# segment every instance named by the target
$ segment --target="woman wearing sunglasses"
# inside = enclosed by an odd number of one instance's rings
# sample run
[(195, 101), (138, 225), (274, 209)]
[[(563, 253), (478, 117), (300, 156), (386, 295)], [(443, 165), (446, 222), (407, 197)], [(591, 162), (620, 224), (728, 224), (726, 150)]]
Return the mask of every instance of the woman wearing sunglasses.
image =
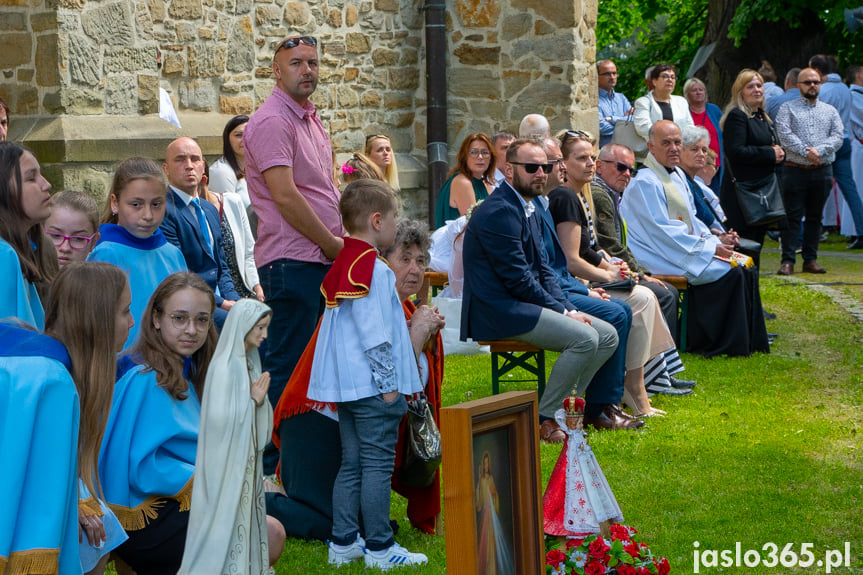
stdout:
[[(565, 173), (564, 185), (549, 192), (549, 210), (554, 220), (557, 234), (566, 257), (568, 270), (573, 276), (600, 284), (621, 281), (632, 276), (627, 264), (620, 259), (615, 263), (599, 250), (593, 218), (595, 212), (590, 187), (595, 171), (595, 140), (590, 134), (580, 131), (566, 131), (559, 135)], [(608, 289), (608, 295), (626, 302), (632, 310), (633, 318), (626, 350), (626, 371), (624, 400), (637, 415), (663, 415), (651, 407), (644, 386), (644, 366), (649, 359), (676, 347), (653, 292), (642, 286), (636, 286), (630, 291), (623, 289)]]
[(456, 165), (439, 193), (435, 214), (435, 229), (445, 226), (447, 220), (454, 220), (465, 214), (470, 206), (488, 197), (496, 183), (493, 177), (495, 166), (495, 160), (492, 141), (485, 133), (474, 133), (467, 136), (460, 146), (457, 156)]

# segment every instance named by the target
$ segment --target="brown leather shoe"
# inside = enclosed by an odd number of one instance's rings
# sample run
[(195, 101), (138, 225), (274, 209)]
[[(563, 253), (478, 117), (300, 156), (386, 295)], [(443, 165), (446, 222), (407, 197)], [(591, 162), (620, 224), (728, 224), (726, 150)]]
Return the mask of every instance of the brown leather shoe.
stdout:
[[(782, 263), (776, 275), (790, 276), (794, 273), (793, 268), (793, 264), (787, 263)], [(805, 269), (805, 263), (804, 266)]]
[(545, 442), (550, 443), (560, 443), (564, 442), (566, 438), (566, 434), (553, 419), (548, 419), (541, 424), (539, 430), (540, 439)]
[(584, 417), (584, 425), (593, 427), (598, 430), (606, 429), (613, 430), (624, 430), (637, 429), (644, 426), (643, 420), (629, 420), (620, 416), (612, 406), (607, 406), (599, 416), (595, 417)]
[(802, 273), (823, 274), (828, 272), (816, 262), (812, 262), (807, 262), (803, 264), (802, 269)]

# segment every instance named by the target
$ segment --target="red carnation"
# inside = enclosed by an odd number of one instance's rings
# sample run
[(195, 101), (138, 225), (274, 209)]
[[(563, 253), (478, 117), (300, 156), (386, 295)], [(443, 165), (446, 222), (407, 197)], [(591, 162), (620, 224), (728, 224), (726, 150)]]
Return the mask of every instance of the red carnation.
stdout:
[(594, 557), (598, 559), (604, 559), (608, 553), (610, 548), (605, 542), (603, 538), (599, 537), (590, 543), (589, 548), (589, 556)]
[(630, 531), (625, 525), (615, 524), (610, 526), (611, 539), (614, 540), (629, 541), (631, 538)]
[(576, 538), (578, 539), (571, 539), (567, 540), (566, 547), (567, 550), (581, 546), (584, 542), (584, 539), (580, 539)]
[(604, 575), (606, 568), (604, 564), (599, 561), (590, 561), (584, 566), (585, 575)]
[(670, 566), (666, 558), (662, 557), (660, 561), (656, 565), (658, 569), (659, 575), (667, 575), (670, 571)]
[(631, 565), (627, 564), (621, 564), (616, 567), (617, 575), (638, 575), (635, 567)]
[(566, 555), (561, 550), (557, 549), (552, 549), (547, 553), (546, 558), (546, 564), (554, 567), (558, 565), (566, 560)]
[(633, 542), (629, 542), (624, 545), (624, 551), (634, 558), (638, 557), (641, 549), (637, 543)]
[(649, 569), (645, 567), (639, 567), (637, 570), (637, 575), (652, 575)]

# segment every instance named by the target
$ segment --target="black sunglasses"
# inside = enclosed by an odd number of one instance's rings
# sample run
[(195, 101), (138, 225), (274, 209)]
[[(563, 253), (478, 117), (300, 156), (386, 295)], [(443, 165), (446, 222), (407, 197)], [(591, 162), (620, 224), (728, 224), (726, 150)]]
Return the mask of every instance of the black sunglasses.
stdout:
[(622, 173), (628, 171), (631, 177), (636, 174), (636, 168), (629, 166), (622, 162), (617, 161), (616, 164), (616, 168), (618, 172)]
[(553, 163), (546, 164), (530, 163), (526, 163), (511, 161), (510, 164), (523, 166), (526, 173), (533, 174), (537, 172), (537, 170), (541, 168), (544, 174), (550, 174), (554, 166)]
[(281, 43), (280, 43), (275, 52), (276, 53), (282, 49), (289, 49), (294, 48), (302, 44), (307, 46), (316, 47), (318, 42), (316, 38), (312, 36), (301, 36), (295, 37), (288, 38)]

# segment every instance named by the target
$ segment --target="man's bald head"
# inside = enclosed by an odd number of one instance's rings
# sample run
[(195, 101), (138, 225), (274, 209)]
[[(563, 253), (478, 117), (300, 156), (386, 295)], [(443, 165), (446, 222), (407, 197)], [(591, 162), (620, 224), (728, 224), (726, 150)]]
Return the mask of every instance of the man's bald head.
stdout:
[(674, 122), (666, 120), (660, 120), (651, 126), (649, 133), (648, 148), (650, 152), (659, 163), (668, 168), (676, 167), (680, 161), (680, 156), (682, 149), (682, 140), (680, 128)]
[(196, 141), (187, 137), (181, 137), (170, 143), (167, 148), (163, 169), (170, 185), (192, 196), (196, 196), (198, 187), (204, 172), (203, 154), (200, 147)]
[(519, 128), (519, 138), (533, 138), (542, 139), (550, 136), (550, 128), (548, 120), (543, 115), (537, 114), (528, 114), (523, 119)]

